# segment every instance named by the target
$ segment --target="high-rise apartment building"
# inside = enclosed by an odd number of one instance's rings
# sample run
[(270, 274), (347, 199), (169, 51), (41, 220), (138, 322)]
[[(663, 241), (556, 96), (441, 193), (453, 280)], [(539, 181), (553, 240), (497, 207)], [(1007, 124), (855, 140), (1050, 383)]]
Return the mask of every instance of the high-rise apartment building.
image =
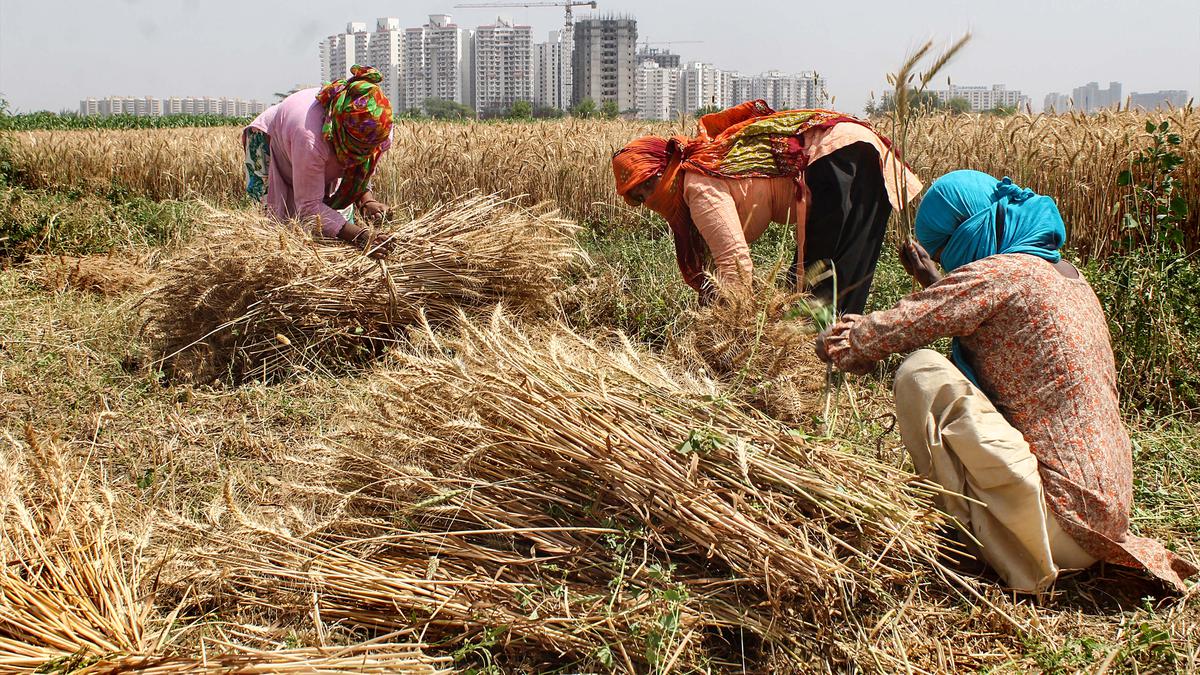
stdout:
[(1072, 97), (1074, 104), (1074, 109), (1083, 112), (1094, 112), (1107, 108), (1118, 108), (1122, 103), (1122, 86), (1120, 82), (1110, 82), (1108, 89), (1100, 89), (1097, 82), (1090, 82), (1082, 86), (1074, 88), (1072, 92)]
[(429, 15), (429, 23), (422, 27), (406, 29), (403, 40), (403, 62), (404, 100), (406, 109), (424, 109), (426, 99), (441, 99), (469, 105), (474, 103), (473, 46), (473, 32), (457, 27), (449, 14)]
[(1135, 109), (1150, 110), (1185, 107), (1188, 102), (1188, 92), (1184, 90), (1163, 90), (1146, 94), (1134, 92), (1130, 94), (1130, 108)]
[(588, 18), (578, 21), (574, 27), (573, 80), (572, 103), (578, 103), (586, 98), (595, 102), (598, 106), (610, 101), (615, 102), (621, 111), (636, 108), (636, 68), (637, 20), (628, 16), (608, 15), (597, 18)]
[(1046, 95), (1043, 105), (1043, 111), (1048, 112), (1067, 112), (1072, 108), (1070, 95), (1053, 92)]
[(1097, 82), (1090, 82), (1079, 87), (1075, 87), (1070, 95), (1054, 92), (1047, 95), (1044, 100), (1044, 110), (1048, 112), (1052, 110), (1059, 112), (1074, 111), (1089, 113), (1094, 112), (1107, 108), (1119, 108), (1122, 104), (1122, 85), (1118, 82), (1110, 82), (1108, 89), (1101, 89)]
[[(771, 108), (778, 110), (787, 110), (820, 108), (827, 105), (825, 79), (810, 71), (798, 73), (788, 73), (772, 70), (751, 78), (749, 99), (764, 99)], [(735, 89), (744, 89), (746, 85), (735, 82)], [(736, 102), (748, 99), (735, 96)]]
[(351, 65), (368, 65), (378, 69), (383, 76), (381, 87), (395, 110), (403, 109), (403, 32), (398, 17), (381, 17), (376, 20), (374, 32), (369, 31), (367, 22), (348, 22), (344, 32), (329, 36), (319, 45), (319, 57), (321, 65), (320, 82), (324, 83), (349, 76)]
[(730, 72), (730, 99), (727, 103), (730, 105), (736, 105), (756, 98), (755, 90), (757, 78), (753, 76), (743, 74), (739, 72)]
[(639, 64), (647, 60), (656, 62), (661, 68), (678, 68), (681, 64), (680, 56), (664, 49), (651, 48), (647, 45), (637, 51), (636, 59)]
[(718, 69), (711, 64), (695, 62), (686, 64), (681, 70), (677, 98), (677, 107), (680, 113), (693, 116), (699, 110), (706, 108), (723, 108), (728, 106), (732, 98), (734, 77), (734, 73)]
[(350, 67), (369, 57), (368, 50), (371, 34), (367, 32), (367, 24), (363, 22), (349, 22), (344, 33), (332, 35), (326, 38), (324, 47), (321, 51), (321, 59), (324, 69), (321, 75), (322, 83), (349, 76)]
[(474, 34), (474, 54), (475, 94), (473, 105), (478, 114), (500, 114), (509, 110), (516, 101), (534, 102), (534, 77), (532, 31), (531, 26), (514, 24), (511, 18), (498, 17), (495, 23), (478, 27)]
[(230, 116), (244, 117), (259, 114), (267, 108), (266, 104), (256, 100), (244, 100), (239, 98), (191, 97), (170, 97), (166, 98), (142, 97), (109, 96), (100, 99), (87, 98), (80, 101), (80, 114), (105, 116), (118, 115), (153, 116), (184, 114)]
[(951, 84), (948, 89), (932, 91), (937, 95), (940, 102), (944, 104), (953, 99), (964, 99), (969, 103), (971, 112), (982, 112), (1002, 107), (1025, 109), (1030, 105), (1030, 99), (1019, 90), (1009, 90), (1002, 84), (995, 84), (990, 86), (966, 86)]
[(534, 104), (541, 107), (567, 110), (572, 104), (574, 35), (573, 30), (564, 29), (549, 32), (549, 41), (535, 45), (533, 58), (535, 75)]
[(656, 60), (643, 60), (638, 66), (636, 79), (637, 97), (637, 118), (643, 120), (672, 120), (679, 114), (679, 97), (678, 92), (682, 69), (678, 67), (662, 67)]
[(358, 62), (375, 67), (383, 76), (381, 87), (391, 103), (394, 110), (405, 110), (403, 79), (403, 32), (398, 18), (386, 17), (376, 19), (376, 31), (370, 35), (366, 60)]

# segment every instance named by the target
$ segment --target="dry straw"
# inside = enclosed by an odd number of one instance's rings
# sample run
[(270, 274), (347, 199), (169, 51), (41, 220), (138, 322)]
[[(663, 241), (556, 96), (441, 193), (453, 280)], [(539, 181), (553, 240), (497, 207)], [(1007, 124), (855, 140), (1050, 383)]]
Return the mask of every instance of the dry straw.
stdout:
[(404, 327), (425, 316), (433, 320), (448, 318), (460, 307), (485, 305), (501, 301), (528, 314), (550, 308), (568, 270), (584, 258), (574, 239), (576, 227), (546, 208), (525, 208), (497, 197), (479, 196), (462, 198), (391, 228), (385, 247), (365, 254), (339, 241), (318, 238), (247, 212), (211, 212), (216, 230), (178, 258), (165, 264), (158, 284), (147, 299), (147, 330), (164, 371), (176, 378), (202, 382), (228, 375), (235, 379), (277, 380), (299, 372), (338, 372), (374, 356), (395, 341)]
[(116, 296), (143, 291), (152, 285), (154, 277), (143, 260), (111, 253), (100, 255), (72, 256), (38, 256), (29, 261), (39, 283), (48, 290), (59, 292), (70, 290), (84, 291), (103, 296)]
[(608, 659), (629, 672), (699, 666), (706, 658), (724, 668), (766, 663), (773, 655), (835, 663), (852, 658), (844, 640), (862, 615), (896, 601), (893, 594), (922, 578), (940, 547), (926, 489), (904, 472), (817, 442), (751, 409), (724, 402), (715, 383), (681, 374), (668, 362), (619, 341), (594, 343), (561, 326), (522, 328), (498, 310), (487, 324), (460, 318), (455, 335), (440, 335), (427, 327), (369, 379), (371, 408), (358, 417), (338, 465), (338, 485), (352, 499), (348, 518), (305, 537), (262, 525), (243, 513), (246, 531), (230, 533), (210, 559), (235, 563), (224, 577), (246, 600), (278, 605), (316, 588), (322, 616), (377, 630), (414, 630), (421, 642), (488, 643), (510, 658), (544, 664)]
[(722, 293), (710, 304), (693, 311), (677, 325), (667, 353), (689, 369), (709, 373), (722, 383), (725, 395), (739, 397), (780, 420), (808, 425), (822, 413), (827, 391), (827, 367), (816, 358), (812, 340), (818, 331), (817, 324), (809, 313), (816, 304), (808, 295), (779, 290), (772, 282), (758, 281), (752, 289), (737, 288)]
[(192, 626), (181, 605), (158, 612), (153, 591), (159, 580), (147, 564), (145, 550), (130, 543), (131, 535), (114, 516), (110, 496), (84, 458), (71, 455), (61, 443), (39, 439), (29, 427), (23, 444), (10, 437), (0, 451), (4, 471), (0, 500), (0, 555), (5, 563), (0, 572), (0, 672), (145, 673), (248, 673), (376, 672), (443, 673), (449, 659), (427, 656), (422, 646), (381, 640), (343, 647), (267, 650), (206, 638), (195, 651), (177, 645)]

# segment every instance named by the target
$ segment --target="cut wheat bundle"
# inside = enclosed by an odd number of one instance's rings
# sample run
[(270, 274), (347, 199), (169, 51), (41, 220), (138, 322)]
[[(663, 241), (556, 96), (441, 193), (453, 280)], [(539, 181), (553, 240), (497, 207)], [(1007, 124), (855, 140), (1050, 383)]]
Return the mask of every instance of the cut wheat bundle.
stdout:
[(399, 672), (429, 674), (447, 672), (448, 658), (428, 656), (420, 644), (378, 640), (351, 645), (280, 649), (264, 649), (203, 636), (198, 644), (182, 645), (193, 627), (183, 604), (158, 609), (154, 592), (159, 580), (144, 549), (129, 542), (138, 538), (113, 512), (112, 495), (82, 457), (70, 455), (61, 443), (38, 438), (28, 427), (23, 444), (9, 437), (0, 449), (0, 559), (5, 563), (0, 571), (0, 672), (145, 673), (226, 673)]
[[(616, 340), (598, 345), (561, 326), (522, 327), (498, 310), (486, 324), (462, 316), (451, 337), (426, 328), (368, 379), (372, 404), (348, 437), (337, 477), (345, 494), (352, 496), (352, 516), (305, 539), (264, 529), (258, 537), (232, 536), (214, 560), (240, 560), (242, 571), (228, 575), (250, 597), (265, 597), (285, 586), (319, 589), (322, 614), (382, 630), (416, 629), (422, 642), (500, 631), (516, 652), (575, 663), (607, 653), (631, 672), (662, 665), (671, 653), (693, 665), (706, 658), (731, 665), (781, 652), (791, 658), (848, 658), (834, 638), (874, 606), (894, 602), (894, 592), (922, 578), (941, 545), (933, 530), (940, 521), (914, 476), (813, 440), (723, 395), (715, 383), (681, 374), (669, 362)], [(666, 626), (655, 638), (666, 652), (646, 649), (647, 626)]]
[(134, 257), (110, 253), (97, 255), (75, 256), (35, 256), (29, 263), (39, 284), (47, 290), (58, 292), (73, 290), (88, 292), (103, 296), (118, 296), (129, 293), (142, 292), (153, 283), (154, 277), (145, 260)]
[(447, 204), (409, 221), (395, 224), (385, 245), (372, 258), (338, 241), (316, 238), (250, 213), (213, 211), (211, 218), (219, 229), (189, 252), (164, 266), (160, 284), (149, 294), (147, 331), (166, 373), (192, 381), (209, 381), (229, 374), (233, 379), (277, 380), (300, 371), (338, 372), (380, 352), (422, 314), (434, 320), (451, 316), (457, 308), (501, 302), (532, 313), (552, 306), (565, 271), (584, 257), (574, 238), (576, 227), (545, 208), (523, 208), (493, 196), (473, 196)]
[(773, 282), (758, 280), (752, 289), (733, 288), (723, 291), (709, 304), (690, 312), (677, 326), (667, 349), (668, 355), (690, 369), (701, 369), (721, 382), (727, 395), (738, 396), (780, 420), (805, 424), (821, 414), (827, 388), (827, 368), (817, 358), (813, 349), (813, 341), (821, 321), (823, 308), (809, 295), (777, 289)]

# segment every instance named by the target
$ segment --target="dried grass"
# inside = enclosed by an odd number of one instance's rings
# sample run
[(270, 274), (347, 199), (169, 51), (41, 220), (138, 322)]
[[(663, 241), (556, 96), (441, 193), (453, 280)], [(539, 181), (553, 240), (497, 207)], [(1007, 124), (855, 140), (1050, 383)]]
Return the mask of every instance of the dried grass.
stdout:
[(927, 490), (906, 473), (807, 439), (765, 416), (722, 400), (714, 382), (689, 378), (661, 359), (619, 342), (597, 344), (558, 326), (523, 328), (498, 310), (487, 324), (460, 318), (454, 335), (437, 334), (428, 326), (367, 381), (370, 410), (362, 413), (329, 473), (347, 499), (347, 517), (314, 529), (261, 523), (249, 514), (209, 558), (237, 569), (221, 575), (246, 602), (299, 605), (303, 590), (315, 589), (321, 616), (376, 630), (414, 630), (422, 642), (491, 641), (514, 661), (533, 659), (534, 664), (588, 662), (606, 653), (632, 673), (660, 667), (673, 658), (677, 666), (765, 664), (774, 654), (795, 661), (847, 663), (856, 643), (835, 640), (838, 633), (855, 634), (858, 617), (895, 602), (895, 592), (927, 576), (941, 546)]
[(176, 259), (165, 264), (159, 285), (151, 291), (146, 305), (147, 333), (154, 342), (156, 357), (170, 377), (205, 383), (221, 377), (275, 381), (300, 372), (337, 373), (371, 358), (396, 341), (403, 328), (424, 316), (434, 320), (450, 317), (460, 307), (480, 306), (502, 301), (529, 315), (552, 307), (566, 271), (585, 258), (574, 239), (575, 226), (545, 208), (520, 208), (511, 201), (488, 196), (466, 197), (394, 226), (389, 237), (390, 250), (377, 260), (338, 241), (316, 238), (249, 213), (212, 211), (216, 231)]
[(760, 282), (751, 290), (740, 289), (723, 292), (713, 302), (690, 313), (677, 327), (666, 353), (689, 369), (709, 373), (721, 382), (726, 395), (739, 397), (780, 420), (808, 425), (822, 413), (827, 393), (827, 367), (816, 358), (812, 343), (818, 330), (805, 311), (811, 299), (804, 294), (781, 291), (769, 282)]
[(126, 529), (132, 524), (114, 512), (114, 495), (88, 465), (88, 458), (70, 454), (60, 442), (40, 438), (28, 426), (23, 444), (10, 437), (0, 453), (4, 468), (0, 496), (0, 558), (5, 562), (0, 574), (0, 672), (171, 673), (389, 672), (440, 673), (449, 659), (425, 656), (422, 645), (378, 641), (343, 647), (267, 650), (205, 638), (199, 653), (182, 653), (175, 643), (189, 630), (182, 606), (155, 608), (156, 577), (136, 532)]
[(74, 290), (93, 293), (102, 296), (117, 296), (144, 291), (152, 285), (155, 277), (147, 268), (146, 261), (126, 255), (111, 254), (75, 256), (39, 256), (30, 260), (30, 265), (35, 271), (42, 288), (55, 292)]

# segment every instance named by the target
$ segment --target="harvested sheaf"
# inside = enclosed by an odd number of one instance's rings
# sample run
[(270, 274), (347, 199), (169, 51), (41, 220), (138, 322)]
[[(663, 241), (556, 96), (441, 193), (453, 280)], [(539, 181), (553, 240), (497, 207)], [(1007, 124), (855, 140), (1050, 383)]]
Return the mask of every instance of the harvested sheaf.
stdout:
[(826, 367), (814, 355), (813, 340), (817, 330), (809, 309), (815, 305), (806, 294), (782, 291), (770, 283), (756, 282), (754, 289), (730, 289), (720, 294), (709, 304), (693, 311), (678, 325), (667, 352), (690, 369), (703, 369), (721, 382), (727, 394), (739, 396), (780, 420), (798, 423), (811, 423), (822, 411), (826, 390)]
[(370, 257), (347, 245), (283, 227), (254, 214), (213, 211), (217, 230), (190, 251), (164, 266), (161, 282), (149, 295), (147, 332), (166, 373), (179, 379), (204, 382), (220, 378), (278, 380), (299, 372), (337, 373), (374, 356), (396, 341), (403, 328), (425, 316), (434, 322), (453, 316), (459, 307), (479, 307), (501, 301), (526, 314), (552, 307), (566, 271), (584, 258), (573, 237), (577, 227), (545, 208), (524, 208), (490, 195), (463, 198), (393, 227), (387, 245)]
[(402, 672), (417, 673), (444, 673), (448, 659), (425, 655), (422, 645), (380, 641), (347, 646), (268, 650), (205, 637), (194, 651), (178, 644), (193, 625), (182, 612), (182, 605), (159, 612), (154, 603), (157, 580), (144, 549), (129, 542), (136, 535), (123, 529), (114, 514), (112, 500), (83, 460), (66, 452), (60, 443), (40, 439), (28, 428), (23, 444), (9, 438), (0, 451), (0, 524), (0, 557), (5, 563), (0, 572), (0, 672), (157, 673)]
[(34, 259), (32, 263), (39, 271), (39, 280), (46, 289), (59, 292), (69, 290), (85, 291), (103, 296), (115, 296), (144, 291), (153, 283), (154, 277), (142, 261), (125, 256), (106, 254), (81, 256), (45, 256)]
[(708, 664), (764, 666), (772, 657), (844, 664), (850, 657), (859, 614), (885, 606), (932, 567), (940, 545), (926, 487), (909, 474), (816, 441), (723, 398), (714, 383), (680, 374), (667, 362), (622, 343), (596, 344), (560, 326), (521, 328), (498, 311), (486, 325), (461, 318), (456, 336), (442, 337), (428, 329), (369, 378), (371, 409), (346, 441), (336, 478), (349, 503), (348, 517), (304, 536), (265, 526), (231, 534), (211, 557), (241, 569), (222, 575), (246, 599), (281, 605), (288, 595), (316, 588), (321, 615), (381, 631), (415, 629), (424, 642), (487, 641), (513, 660), (538, 664), (612, 664), (629, 671)]

